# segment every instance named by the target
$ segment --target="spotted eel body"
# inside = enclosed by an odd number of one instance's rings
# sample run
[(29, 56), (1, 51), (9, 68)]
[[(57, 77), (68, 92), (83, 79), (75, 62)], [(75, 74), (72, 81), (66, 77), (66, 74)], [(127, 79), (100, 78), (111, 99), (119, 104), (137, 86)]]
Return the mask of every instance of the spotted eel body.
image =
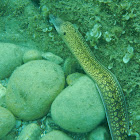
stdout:
[(59, 18), (57, 18), (52, 15), (50, 15), (50, 22), (52, 22), (56, 29), (72, 53), (78, 61), (84, 70), (96, 83), (103, 103), (105, 108), (106, 114), (107, 119), (112, 139), (113, 140), (127, 140), (127, 135), (129, 127), (127, 109), (125, 99), (121, 88), (115, 76), (97, 60), (90, 49), (87, 44), (78, 30), (76, 30), (72, 23), (63, 21)]

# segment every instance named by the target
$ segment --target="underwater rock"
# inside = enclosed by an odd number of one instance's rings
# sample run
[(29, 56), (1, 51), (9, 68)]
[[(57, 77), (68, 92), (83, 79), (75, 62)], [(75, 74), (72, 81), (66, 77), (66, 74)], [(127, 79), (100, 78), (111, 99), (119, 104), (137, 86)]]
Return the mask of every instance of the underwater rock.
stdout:
[(88, 137), (88, 140), (109, 140), (109, 135), (105, 127), (101, 126), (98, 127), (92, 131), (91, 132)]
[(100, 98), (100, 96), (98, 92), (97, 91), (95, 83), (88, 77), (87, 76), (83, 76), (77, 80), (73, 85), (69, 86), (62, 91), (57, 97), (52, 104), (51, 109), (51, 111), (52, 117), (56, 124), (57, 124), (64, 129), (73, 132), (82, 133), (91, 131), (93, 129), (99, 125), (103, 120), (105, 118), (105, 114), (104, 107)]
[(47, 53), (43, 53), (42, 56), (43, 58), (49, 61), (53, 62), (57, 64), (59, 64), (63, 63), (64, 60), (60, 57), (50, 52), (45, 52)]
[(5, 101), (6, 89), (4, 86), (3, 87), (1, 83), (0, 86), (0, 106), (4, 107), (5, 105)]
[(15, 126), (15, 121), (16, 123), (15, 118), (11, 112), (5, 108), (1, 107), (0, 108), (0, 139), (9, 133), (14, 126)]
[(30, 50), (26, 52), (25, 52), (23, 56), (23, 61), (24, 63), (34, 60), (41, 60), (42, 58), (41, 53), (37, 50)]
[(79, 65), (76, 60), (75, 58), (68, 57), (65, 61), (63, 67), (64, 72), (67, 77), (68, 75), (73, 73), (76, 72), (79, 66)]
[(10, 76), (11, 74), (18, 65), (19, 67), (22, 63), (22, 52), (18, 46), (13, 44), (7, 43), (0, 43), (0, 80)]
[(38, 125), (34, 123), (30, 123), (32, 124), (27, 125), (22, 131), (18, 137), (17, 140), (39, 140), (40, 134), (40, 129)]
[(7, 88), (6, 99), (6, 104), (9, 109), (14, 115), (20, 119), (27, 120), (34, 120), (42, 117), (46, 114), (48, 113), (51, 104), (55, 98), (61, 91), (64, 87), (65, 80), (64, 78), (64, 74), (61, 67), (58, 65), (54, 63), (44, 60), (35, 60), (27, 63), (23, 65), (15, 70), (10, 78)]
[(85, 76), (83, 75), (85, 74), (76, 72), (74, 73), (73, 73), (67, 76), (66, 81), (68, 85), (71, 85), (75, 83), (80, 77)]
[(39, 140), (74, 140), (61, 131), (57, 130), (54, 130), (48, 133), (43, 137)]

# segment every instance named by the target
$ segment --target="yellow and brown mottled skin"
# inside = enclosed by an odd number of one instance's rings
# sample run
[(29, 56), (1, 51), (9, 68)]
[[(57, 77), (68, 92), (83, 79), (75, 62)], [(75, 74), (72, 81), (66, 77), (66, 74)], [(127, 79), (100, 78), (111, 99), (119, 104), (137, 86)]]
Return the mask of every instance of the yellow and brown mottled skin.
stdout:
[(84, 70), (96, 83), (105, 108), (108, 124), (110, 129), (111, 137), (112, 135), (112, 140), (126, 140), (129, 127), (128, 120), (128, 116), (126, 104), (124, 96), (121, 88), (115, 76), (97, 60), (84, 40), (82, 36), (78, 30), (76, 30), (72, 23), (63, 21), (59, 18), (56, 18), (52, 15), (50, 15), (50, 20), (54, 25), (57, 31), (60, 35), (68, 47), (80, 64)]

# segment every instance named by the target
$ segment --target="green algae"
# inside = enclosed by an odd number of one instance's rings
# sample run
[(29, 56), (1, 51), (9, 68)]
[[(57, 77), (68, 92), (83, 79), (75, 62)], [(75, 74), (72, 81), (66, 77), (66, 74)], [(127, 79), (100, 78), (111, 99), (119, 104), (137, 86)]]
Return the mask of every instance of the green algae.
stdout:
[[(73, 3), (73, 0), (66, 1), (48, 0), (40, 0), (40, 4), (38, 0), (33, 1), (27, 0), (23, 1), (18, 0), (7, 0), (3, 1), (0, 1), (0, 42), (8, 42), (31, 48), (38, 49), (42, 51), (48, 51), (60, 56), (64, 59), (71, 55), (71, 54), (53, 27), (52, 30), (47, 30), (53, 26), (49, 23), (49, 19), (48, 17), (50, 13), (60, 17), (66, 21), (70, 21), (77, 27), (84, 37), (86, 39), (87, 32), (91, 31), (95, 24), (101, 24), (100, 30), (102, 34), (100, 38), (93, 44), (97, 46), (97, 50), (89, 43), (96, 38), (90, 38), (92, 39), (87, 41), (87, 42), (93, 51), (98, 60), (107, 67), (113, 62), (113, 66), (111, 70), (116, 76), (119, 81), (122, 88), (126, 97), (129, 110), (130, 122), (130, 128), (132, 132), (140, 134), (140, 120), (135, 116), (140, 115), (140, 110), (137, 108), (140, 106), (140, 102), (139, 77), (140, 77), (139, 72), (140, 59), (139, 55), (140, 51), (140, 43), (139, 39), (140, 33), (140, 1), (136, 0), (131, 1), (131, 0), (124, 1), (116, 0), (75, 0)], [(128, 46), (130, 46), (134, 48), (133, 56), (128, 63), (124, 64), (123, 57), (126, 55)], [(106, 32), (111, 34), (111, 38), (108, 43), (105, 38)]]

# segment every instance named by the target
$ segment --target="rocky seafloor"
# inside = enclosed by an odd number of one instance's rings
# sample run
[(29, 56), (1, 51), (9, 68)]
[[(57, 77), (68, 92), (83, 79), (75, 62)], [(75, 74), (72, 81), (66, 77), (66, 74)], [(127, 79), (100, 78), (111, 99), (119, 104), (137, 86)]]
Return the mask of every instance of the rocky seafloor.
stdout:
[(98, 60), (114, 73), (119, 81), (126, 99), (128, 109), (130, 129), (130, 139), (138, 140), (140, 132), (140, 91), (139, 86), (140, 76), (139, 71), (140, 59), (139, 55), (140, 51), (140, 44), (139, 40), (140, 32), (140, 2), (136, 0), (132, 1), (126, 1), (96, 0), (97, 1), (88, 0), (65, 1), (27, 0), (23, 1), (19, 0), (6, 0), (0, 2), (0, 90), (0, 140), (22, 140), (26, 139), (35, 140), (55, 139), (76, 140), (107, 140), (111, 138), (105, 115), (104, 108), (94, 82), (87, 76), (79, 65), (75, 60), (68, 49), (55, 30), (53, 26), (49, 21), (49, 14), (52, 14), (72, 23), (80, 31)]

